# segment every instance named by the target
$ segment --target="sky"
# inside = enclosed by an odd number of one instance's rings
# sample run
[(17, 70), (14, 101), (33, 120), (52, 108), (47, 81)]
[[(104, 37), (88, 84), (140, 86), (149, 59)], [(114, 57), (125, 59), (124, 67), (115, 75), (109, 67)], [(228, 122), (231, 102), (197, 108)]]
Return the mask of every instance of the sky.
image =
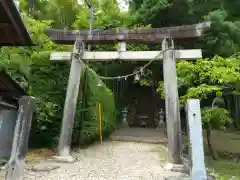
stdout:
[(124, 11), (128, 10), (128, 3), (126, 3), (126, 0), (117, 0), (120, 8), (123, 12)]
[(19, 7), (19, 1), (18, 0), (14, 0), (14, 2), (17, 8)]

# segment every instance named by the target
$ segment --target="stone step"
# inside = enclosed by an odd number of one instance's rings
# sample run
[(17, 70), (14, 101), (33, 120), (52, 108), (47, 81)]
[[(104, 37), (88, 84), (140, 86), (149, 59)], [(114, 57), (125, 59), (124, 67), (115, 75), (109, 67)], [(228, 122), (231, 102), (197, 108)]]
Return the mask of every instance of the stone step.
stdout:
[(114, 141), (120, 141), (139, 142), (147, 143), (160, 144), (167, 144), (167, 141), (160, 139), (162, 138), (150, 137), (141, 137), (125, 136), (111, 136), (110, 139)]

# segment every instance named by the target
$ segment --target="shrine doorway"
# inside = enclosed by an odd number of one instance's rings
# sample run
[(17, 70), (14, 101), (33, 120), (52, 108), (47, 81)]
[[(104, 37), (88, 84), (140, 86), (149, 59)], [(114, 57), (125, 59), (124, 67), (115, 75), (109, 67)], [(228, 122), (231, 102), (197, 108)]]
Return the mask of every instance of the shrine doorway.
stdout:
[(157, 114), (162, 108), (164, 112), (165, 110), (165, 101), (161, 98), (159, 93), (156, 92), (156, 88), (154, 87), (142, 86), (138, 83), (130, 83), (128, 87), (128, 100), (129, 98), (128, 106), (128, 111), (127, 120), (128, 122), (130, 127), (138, 127), (155, 128), (157, 124), (159, 119), (158, 120)]

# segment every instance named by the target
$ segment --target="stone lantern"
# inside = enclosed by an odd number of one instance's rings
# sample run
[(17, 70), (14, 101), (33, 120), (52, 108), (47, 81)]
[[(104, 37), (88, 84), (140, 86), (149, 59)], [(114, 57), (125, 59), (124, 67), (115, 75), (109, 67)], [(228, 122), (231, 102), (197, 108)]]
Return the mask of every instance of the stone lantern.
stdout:
[(123, 127), (129, 127), (127, 120), (127, 111), (128, 113), (126, 106), (122, 111), (122, 115), (123, 119), (122, 122)]
[(165, 128), (165, 125), (164, 120), (165, 114), (162, 108), (161, 109), (159, 113), (158, 112), (159, 118), (157, 129), (161, 129)]

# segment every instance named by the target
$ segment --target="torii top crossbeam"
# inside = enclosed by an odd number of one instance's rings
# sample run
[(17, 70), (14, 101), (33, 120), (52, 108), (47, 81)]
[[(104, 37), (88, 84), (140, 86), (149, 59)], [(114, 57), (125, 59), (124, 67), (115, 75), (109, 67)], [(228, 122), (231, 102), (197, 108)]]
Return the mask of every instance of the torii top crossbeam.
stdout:
[(175, 39), (194, 38), (201, 36), (204, 31), (210, 27), (211, 22), (206, 22), (202, 23), (190, 25), (180, 26), (171, 27), (157, 28), (148, 28), (126, 29), (119, 29), (101, 30), (97, 30), (93, 31), (91, 37), (88, 30), (70, 30), (48, 29), (44, 30), (51, 40), (58, 44), (74, 44), (77, 38), (90, 44), (106, 44), (113, 43), (117, 40), (121, 40), (129, 44), (142, 43), (148, 44), (153, 43), (160, 43), (165, 38), (170, 37)]

